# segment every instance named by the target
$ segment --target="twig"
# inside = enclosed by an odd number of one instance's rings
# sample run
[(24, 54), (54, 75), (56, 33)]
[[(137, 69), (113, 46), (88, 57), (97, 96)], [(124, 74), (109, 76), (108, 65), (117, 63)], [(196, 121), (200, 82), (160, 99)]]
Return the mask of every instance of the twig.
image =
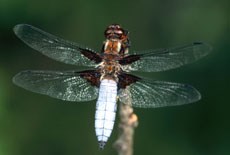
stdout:
[(133, 113), (133, 108), (129, 105), (131, 105), (131, 101), (132, 100), (128, 99), (126, 104), (122, 103), (118, 106), (120, 107), (119, 112), (120, 117), (119, 128), (119, 136), (117, 140), (115, 141), (114, 146), (114, 147), (117, 151), (119, 155), (132, 155), (133, 153), (133, 142), (134, 130), (137, 126), (138, 124), (138, 120), (137, 115)]

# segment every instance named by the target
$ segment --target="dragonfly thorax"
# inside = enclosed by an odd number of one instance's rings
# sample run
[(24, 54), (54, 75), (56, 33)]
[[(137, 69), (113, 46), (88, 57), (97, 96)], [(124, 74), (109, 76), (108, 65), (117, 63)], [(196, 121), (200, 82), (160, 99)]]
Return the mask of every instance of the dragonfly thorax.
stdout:
[(107, 54), (104, 55), (105, 58), (101, 64), (99, 65), (99, 69), (101, 74), (101, 78), (100, 78), (101, 80), (105, 78), (108, 79), (112, 79), (117, 82), (118, 82), (118, 76), (119, 72), (123, 69), (121, 69), (121, 65), (119, 64), (117, 60), (119, 60), (119, 55)]
[(118, 55), (120, 53), (121, 49), (121, 45), (122, 45), (121, 41), (116, 39), (111, 39), (113, 40), (106, 40), (104, 46), (104, 53), (109, 54), (113, 54)]

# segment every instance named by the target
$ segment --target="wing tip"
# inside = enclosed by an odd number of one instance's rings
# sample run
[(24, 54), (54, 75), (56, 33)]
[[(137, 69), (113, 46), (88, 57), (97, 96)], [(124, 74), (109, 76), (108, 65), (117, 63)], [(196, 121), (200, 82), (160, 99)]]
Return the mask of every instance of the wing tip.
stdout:
[(191, 100), (189, 101), (187, 102), (189, 103), (187, 104), (196, 102), (200, 100), (201, 100), (202, 96), (200, 92), (194, 87), (188, 84), (184, 84), (187, 86), (185, 87), (190, 87), (191, 91), (192, 90), (190, 94), (191, 96)]
[(17, 77), (21, 77), (19, 76), (23, 73), (21, 72), (17, 73), (12, 79), (12, 81), (15, 85), (20, 86), (20, 85), (19, 82), (20, 84), (19, 79), (21, 79)]
[(20, 33), (24, 33), (22, 32), (26, 29), (25, 28), (33, 27), (31, 25), (25, 24), (18, 24), (14, 26), (13, 29), (14, 33), (18, 36), (19, 36), (22, 34)]
[(201, 41), (196, 41), (192, 43), (193, 45), (200, 46), (206, 51), (206, 56), (211, 50), (212, 52), (213, 47), (209, 44), (205, 42)]
[(16, 35), (20, 33), (23, 28), (25, 24), (18, 24), (14, 26), (13, 30)]
[(12, 82), (16, 85), (22, 87), (21, 84), (23, 82), (24, 78), (23, 79), (23, 74), (31, 72), (30, 70), (24, 70), (26, 71), (22, 71), (18, 73), (12, 78)]

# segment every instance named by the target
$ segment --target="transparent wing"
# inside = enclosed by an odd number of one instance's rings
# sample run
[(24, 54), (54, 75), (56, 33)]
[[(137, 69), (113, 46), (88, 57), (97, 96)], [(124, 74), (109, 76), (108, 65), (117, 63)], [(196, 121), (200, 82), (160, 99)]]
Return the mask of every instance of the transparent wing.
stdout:
[(163, 71), (179, 67), (183, 65), (191, 63), (205, 56), (210, 52), (211, 48), (208, 44), (203, 43), (199, 42), (194, 43), (183, 46), (169, 49), (160, 49), (149, 51), (143, 54), (132, 55), (128, 56), (121, 61), (126, 62), (132, 61), (129, 59), (138, 60), (130, 64), (130, 67), (129, 67), (131, 71), (156, 72)]
[(63, 100), (72, 101), (87, 101), (96, 99), (98, 95), (98, 88), (93, 86), (88, 82), (85, 79), (81, 78), (79, 74), (73, 71), (59, 72), (61, 71), (31, 71), (27, 70), (29, 71), (23, 71), (14, 76), (13, 81), (15, 84), (25, 89), (29, 90), (33, 92), (42, 94), (46, 95)]
[(98, 54), (92, 50), (81, 46), (75, 43), (70, 42), (57, 37), (41, 30), (30, 25), (23, 24), (19, 24), (14, 27), (14, 31), (17, 36), (30, 47), (53, 59), (68, 64), (78, 65), (89, 66), (93, 66), (101, 60)]
[(121, 90), (119, 96), (121, 96), (120, 101), (124, 103), (126, 102), (127, 97), (131, 98), (131, 103), (133, 107), (148, 108), (155, 108), (159, 107), (170, 106), (181, 105), (190, 103), (195, 102), (201, 99), (201, 96), (199, 92), (193, 87), (189, 85), (169, 82), (157, 81), (148, 82), (143, 80), (141, 80), (132, 84), (125, 89)]

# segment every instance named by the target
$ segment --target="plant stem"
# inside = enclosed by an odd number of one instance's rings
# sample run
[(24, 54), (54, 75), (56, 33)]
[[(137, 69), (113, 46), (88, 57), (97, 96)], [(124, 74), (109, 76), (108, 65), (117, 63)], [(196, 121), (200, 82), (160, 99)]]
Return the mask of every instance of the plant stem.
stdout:
[(119, 136), (117, 140), (116, 141), (115, 140), (114, 147), (117, 151), (119, 155), (132, 155), (133, 153), (133, 142), (134, 130), (137, 126), (138, 124), (138, 120), (136, 114), (133, 113), (133, 108), (128, 104), (121, 103), (119, 106), (120, 107), (119, 112), (120, 117), (119, 128)]

